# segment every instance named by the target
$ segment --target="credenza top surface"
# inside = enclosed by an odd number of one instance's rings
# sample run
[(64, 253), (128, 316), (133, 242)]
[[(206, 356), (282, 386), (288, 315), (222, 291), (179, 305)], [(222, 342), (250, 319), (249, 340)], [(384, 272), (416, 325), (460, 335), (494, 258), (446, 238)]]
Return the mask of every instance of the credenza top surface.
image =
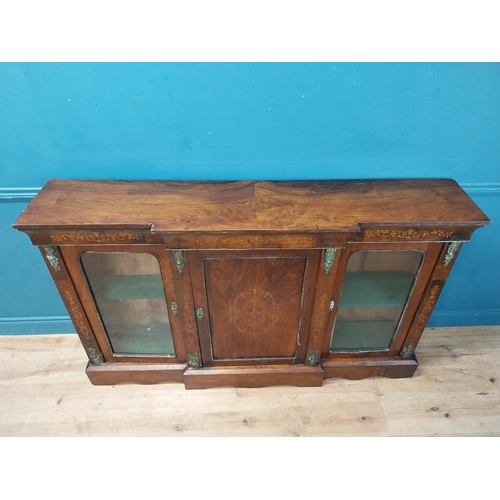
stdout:
[(303, 232), (356, 231), (360, 226), (448, 226), (477, 228), (488, 224), (489, 220), (453, 179), (392, 179), (388, 180), (246, 181), (122, 181), (100, 180), (49, 180), (16, 221), (14, 227), (21, 230), (86, 229), (113, 227), (144, 229), (166, 233), (205, 232), (272, 231)]

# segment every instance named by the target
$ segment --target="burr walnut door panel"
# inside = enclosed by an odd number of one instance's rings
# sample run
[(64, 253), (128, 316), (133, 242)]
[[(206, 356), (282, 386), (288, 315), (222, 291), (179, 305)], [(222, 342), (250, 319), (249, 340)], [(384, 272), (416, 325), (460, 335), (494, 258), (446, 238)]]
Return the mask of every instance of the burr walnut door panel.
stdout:
[(204, 313), (199, 320), (200, 341), (204, 366), (212, 366), (220, 364), (240, 364), (246, 360), (250, 363), (288, 363), (303, 362), (311, 318), (312, 300), (320, 252), (308, 250), (289, 251), (212, 251), (196, 252), (197, 268), (202, 272), (193, 272), (200, 279), (194, 283), (195, 300)]

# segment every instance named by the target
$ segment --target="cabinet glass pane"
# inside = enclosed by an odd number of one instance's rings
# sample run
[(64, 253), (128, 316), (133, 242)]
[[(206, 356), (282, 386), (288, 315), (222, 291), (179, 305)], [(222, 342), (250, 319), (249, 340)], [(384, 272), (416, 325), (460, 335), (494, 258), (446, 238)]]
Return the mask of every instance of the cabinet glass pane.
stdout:
[(355, 252), (351, 255), (348, 262), (329, 351), (384, 350), (389, 349), (403, 313), (423, 260), (423, 252), (415, 250), (388, 251), (384, 250), (365, 250)]
[(88, 252), (81, 255), (81, 263), (114, 354), (123, 355), (142, 355), (175, 356), (173, 341), (164, 289), (158, 260), (153, 254), (145, 253), (106, 252)]

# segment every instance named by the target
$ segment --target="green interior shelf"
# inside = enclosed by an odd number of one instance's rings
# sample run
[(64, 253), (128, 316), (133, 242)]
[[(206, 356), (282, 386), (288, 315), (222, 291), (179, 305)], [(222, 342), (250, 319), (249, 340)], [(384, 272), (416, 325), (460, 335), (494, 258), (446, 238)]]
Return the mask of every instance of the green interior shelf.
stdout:
[(92, 277), (92, 289), (96, 298), (100, 300), (118, 300), (147, 299), (164, 299), (165, 295), (161, 276), (157, 274), (138, 274), (134, 275), (108, 275), (101, 277)]
[(363, 350), (367, 349), (372, 350), (388, 349), (392, 340), (398, 323), (394, 321), (338, 321), (335, 325), (330, 350)]
[(340, 299), (339, 308), (371, 308), (400, 307), (405, 304), (415, 276), (413, 272), (395, 271), (356, 271), (352, 272), (347, 272)]
[(163, 323), (156, 325), (149, 326), (141, 325), (130, 326), (118, 325), (108, 325), (106, 329), (115, 354), (140, 355), (175, 356), (175, 352), (171, 330), (168, 324)]

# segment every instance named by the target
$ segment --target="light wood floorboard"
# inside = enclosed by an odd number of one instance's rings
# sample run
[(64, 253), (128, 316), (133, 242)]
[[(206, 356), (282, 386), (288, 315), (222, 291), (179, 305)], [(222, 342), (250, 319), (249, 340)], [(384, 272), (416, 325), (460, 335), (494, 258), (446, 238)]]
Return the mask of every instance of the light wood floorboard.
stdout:
[(182, 384), (93, 386), (85, 374), (86, 357), (76, 335), (0, 336), (0, 436), (500, 436), (500, 326), (427, 329), (416, 352), (420, 365), (413, 378), (397, 380), (376, 378), (354, 381), (335, 379), (326, 380), (320, 388), (272, 387), (258, 389), (224, 388), (186, 391)]

